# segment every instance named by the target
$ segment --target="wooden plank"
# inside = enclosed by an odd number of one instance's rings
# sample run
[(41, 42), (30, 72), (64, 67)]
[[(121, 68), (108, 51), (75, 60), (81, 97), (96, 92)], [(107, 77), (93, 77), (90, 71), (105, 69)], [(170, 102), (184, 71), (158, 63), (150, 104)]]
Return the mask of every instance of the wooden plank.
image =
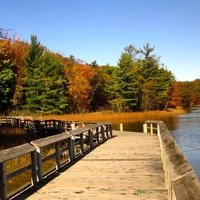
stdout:
[(84, 127), (74, 130), (67, 132), (71, 135), (75, 135), (73, 136), (81, 134), (83, 134), (81, 133), (86, 132), (90, 130), (91, 128), (87, 126), (85, 127)]
[(34, 151), (36, 150), (33, 146), (27, 143), (25, 144), (24, 144), (14, 147), (0, 151), (0, 163), (3, 162), (10, 160), (23, 155)]
[(185, 199), (192, 200), (200, 200), (200, 186), (199, 181), (195, 173), (193, 173), (189, 175), (182, 178), (178, 180), (173, 183), (174, 192), (176, 197), (176, 200), (181, 200)]
[(194, 170), (177, 144), (164, 123), (165, 122), (160, 122), (160, 135), (159, 135), (161, 143), (161, 148), (162, 156), (164, 164), (164, 169), (166, 170), (165, 174), (166, 178), (166, 184), (168, 188), (168, 196), (170, 200), (186, 200), (193, 199), (195, 200), (200, 199), (200, 184), (196, 174), (195, 175)]
[(37, 185), (37, 159), (36, 155), (37, 153), (36, 152), (32, 152), (31, 155), (31, 173), (32, 181), (31, 179), (33, 186), (35, 186)]
[(170, 170), (170, 176), (172, 180), (177, 179), (176, 177), (180, 177), (192, 172), (193, 171), (194, 171), (191, 165), (188, 161), (187, 159), (171, 135), (167, 130), (166, 132), (162, 133), (161, 134), (161, 138), (163, 146), (165, 157), (168, 167), (169, 172)]
[[(25, 194), (27, 200), (49, 199), (91, 200), (97, 199), (102, 200), (108, 199), (119, 200), (124, 199), (128, 200), (137, 199), (158, 199), (167, 200), (167, 190), (165, 189), (164, 178), (164, 173), (162, 167), (162, 162), (160, 157), (159, 142), (157, 135), (149, 135), (141, 133), (125, 132), (113, 131), (113, 134), (116, 136), (102, 144), (86, 155), (74, 165), (66, 170), (59, 173), (60, 175), (51, 180), (47, 178), (45, 182), (45, 186), (38, 189), (35, 193)], [(144, 191), (144, 194), (136, 194), (138, 191)], [(23, 200), (23, 196), (20, 196)]]
[(56, 143), (56, 168), (57, 170), (60, 169), (61, 165), (60, 158), (61, 153), (60, 150), (60, 142)]
[(0, 163), (0, 199), (2, 200), (6, 200), (7, 198), (7, 194), (6, 183), (5, 185), (6, 181), (6, 168), (5, 163)]
[(37, 147), (42, 147), (58, 142), (64, 140), (66, 140), (71, 137), (70, 135), (65, 133), (60, 133), (62, 134), (58, 134), (51, 136), (47, 137), (32, 141), (31, 143), (30, 141), (31, 144)]
[(12, 178), (30, 169), (31, 169), (31, 165), (27, 165), (27, 166), (22, 167), (19, 169), (17, 169), (17, 170), (10, 173), (6, 175), (6, 178), (7, 180)]

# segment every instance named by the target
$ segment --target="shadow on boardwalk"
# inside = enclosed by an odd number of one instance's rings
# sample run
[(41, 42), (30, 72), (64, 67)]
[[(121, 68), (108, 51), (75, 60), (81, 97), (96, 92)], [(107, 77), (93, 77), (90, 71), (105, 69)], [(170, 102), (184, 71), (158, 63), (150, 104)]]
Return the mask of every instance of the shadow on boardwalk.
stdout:
[(58, 172), (50, 176), (35, 188), (29, 190), (14, 199), (25, 199), (34, 200), (47, 199), (49, 200), (54, 199), (77, 200), (96, 199), (103, 200), (112, 199), (116, 200), (120, 199), (160, 199), (164, 200), (167, 199), (167, 190), (165, 189), (164, 178), (164, 173), (162, 169), (162, 163), (160, 155), (160, 150), (158, 137), (155, 135), (149, 135), (142, 133), (125, 132), (113, 131), (113, 135), (118, 136), (107, 141), (73, 162), (63, 168)]

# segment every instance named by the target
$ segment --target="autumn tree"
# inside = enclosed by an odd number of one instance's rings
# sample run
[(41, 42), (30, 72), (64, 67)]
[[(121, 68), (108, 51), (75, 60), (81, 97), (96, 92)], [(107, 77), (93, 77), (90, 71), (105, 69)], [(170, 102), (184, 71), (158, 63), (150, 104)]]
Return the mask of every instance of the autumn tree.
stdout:
[(11, 100), (13, 96), (14, 90), (14, 83), (15, 75), (13, 70), (15, 66), (15, 64), (12, 60), (11, 57), (10, 44), (10, 40), (0, 39), (0, 112), (4, 111), (10, 107), (11, 105)]
[(95, 67), (95, 69), (94, 69), (96, 73), (95, 74), (92, 81), (91, 82), (91, 88), (90, 105), (90, 110), (92, 111), (96, 111), (100, 109), (102, 109), (108, 106), (108, 99), (107, 86), (109, 83), (110, 79), (110, 75), (105, 72), (103, 67)]
[(147, 42), (143, 47), (138, 49), (132, 45), (125, 47), (121, 55), (117, 66), (99, 66), (95, 60), (89, 64), (73, 56), (66, 57), (58, 53), (53, 53), (41, 44), (38, 40), (36, 35), (32, 35), (30, 44), (19, 39), (7, 39), (4, 30), (0, 28), (0, 112), (10, 109), (20, 109), (25, 108), (31, 111), (45, 113), (86, 112), (99, 110), (112, 107), (116, 111), (136, 111), (165, 109), (169, 106), (175, 107), (179, 105), (185, 107), (200, 104), (200, 83), (199, 79), (191, 82), (176, 82), (173, 74), (167, 68), (160, 64), (159, 57), (154, 54), (155, 47), (151, 47)]
[(177, 81), (173, 81), (171, 85), (172, 87), (171, 98), (169, 102), (169, 106), (174, 108), (178, 106), (181, 106), (181, 101), (182, 99), (179, 94), (179, 85)]
[(178, 82), (179, 86), (179, 95), (181, 98), (181, 106), (185, 108), (190, 107), (191, 103), (192, 86), (192, 85), (190, 81), (185, 81), (183, 82)]
[(193, 88), (192, 89), (194, 98), (193, 105), (200, 105), (200, 79), (197, 79), (192, 82)]
[(93, 80), (96, 74), (96, 72), (93, 67), (92, 67), (88, 65), (76, 64), (71, 69), (69, 75), (69, 93), (71, 96), (73, 107), (74, 112), (82, 112), (89, 111), (90, 109), (91, 98), (94, 88), (95, 90), (94, 85), (92, 85)]
[(200, 99), (200, 80), (198, 79), (197, 79), (193, 81), (183, 81), (177, 82), (178, 90), (178, 95), (181, 100), (181, 102), (180, 106), (187, 108), (188, 107), (192, 106), (199, 105)]
[(21, 41), (19, 38), (15, 39), (14, 37), (12, 44), (11, 42), (12, 58), (13, 62), (14, 60), (15, 65), (14, 72), (16, 76), (15, 77), (15, 82), (14, 93), (13, 97), (11, 101), (12, 102), (12, 106), (16, 109), (20, 109), (23, 104), (25, 103), (24, 86), (23, 78), (25, 73), (25, 70), (23, 64), (23, 60), (26, 55), (27, 55), (29, 46), (27, 42)]

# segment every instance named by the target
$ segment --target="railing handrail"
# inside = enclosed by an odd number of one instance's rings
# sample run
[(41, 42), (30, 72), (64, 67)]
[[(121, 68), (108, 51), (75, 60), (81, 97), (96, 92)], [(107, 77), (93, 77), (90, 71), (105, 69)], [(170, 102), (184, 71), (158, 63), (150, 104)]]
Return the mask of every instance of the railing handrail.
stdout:
[(157, 120), (147, 120), (143, 126), (143, 132), (152, 134), (154, 133), (158, 134), (159, 140), (160, 142), (161, 156), (163, 163), (163, 167), (165, 174), (165, 179), (166, 187), (168, 190), (168, 200), (184, 200), (188, 199), (199, 200), (200, 198), (200, 183), (196, 174), (190, 163), (188, 161), (183, 153), (170, 133), (167, 127), (163, 121)]
[(27, 143), (17, 146), (7, 149), (0, 151), (0, 163), (2, 163), (15, 158), (28, 153), (35, 151), (35, 149), (31, 144)]
[[(111, 123), (99, 123), (95, 124), (89, 125), (88, 126), (67, 132), (36, 140), (30, 142), (30, 144), (28, 143), (11, 148), (0, 151), (0, 199), (5, 200), (12, 197), (22, 190), (21, 187), (14, 193), (9, 195), (7, 194), (6, 183), (8, 179), (20, 174), (26, 170), (31, 169), (32, 175), (32, 184), (28, 187), (33, 187), (39, 182), (43, 180), (44, 176), (47, 176), (48, 174), (43, 175), (42, 170), (42, 163), (47, 160), (52, 158), (52, 157), (56, 158), (56, 165), (54, 171), (58, 170), (63, 166), (74, 160), (76, 157), (81, 155), (89, 149), (91, 149), (96, 145), (98, 145), (103, 142), (112, 137), (112, 127)], [(18, 169), (10, 174), (6, 174), (6, 162), (15, 158), (26, 154), (31, 154), (31, 164), (22, 168)], [(56, 152), (49, 155), (44, 158), (42, 155), (42, 148), (55, 143), (56, 148)], [(61, 160), (60, 155), (67, 150), (68, 152), (69, 160), (65, 162), (65, 163), (61, 165)], [(76, 154), (75, 146), (79, 144), (80, 145), (81, 153)], [(60, 143), (66, 140), (67, 147), (61, 148)], [(89, 147), (84, 147), (84, 142), (89, 141)], [(28, 189), (25, 185), (23, 189)]]

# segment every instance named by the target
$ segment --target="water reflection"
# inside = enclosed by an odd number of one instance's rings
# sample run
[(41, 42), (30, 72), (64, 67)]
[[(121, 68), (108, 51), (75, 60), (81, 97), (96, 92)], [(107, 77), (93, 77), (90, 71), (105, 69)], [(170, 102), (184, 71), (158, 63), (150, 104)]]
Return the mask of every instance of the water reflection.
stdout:
[(113, 127), (113, 130), (120, 130), (120, 123), (124, 124), (123, 125), (123, 130), (126, 131), (142, 132), (143, 130), (143, 125), (144, 121), (133, 121), (129, 120), (128, 122), (126, 121), (115, 121), (111, 122)]
[(198, 107), (199, 108), (194, 108), (188, 113), (184, 115), (173, 117), (174, 122), (178, 125), (176, 129), (169, 129), (172, 135), (175, 139), (179, 146), (182, 150), (186, 156), (189, 161), (192, 165), (198, 176), (200, 179), (200, 156), (199, 158), (200, 152), (200, 108)]

